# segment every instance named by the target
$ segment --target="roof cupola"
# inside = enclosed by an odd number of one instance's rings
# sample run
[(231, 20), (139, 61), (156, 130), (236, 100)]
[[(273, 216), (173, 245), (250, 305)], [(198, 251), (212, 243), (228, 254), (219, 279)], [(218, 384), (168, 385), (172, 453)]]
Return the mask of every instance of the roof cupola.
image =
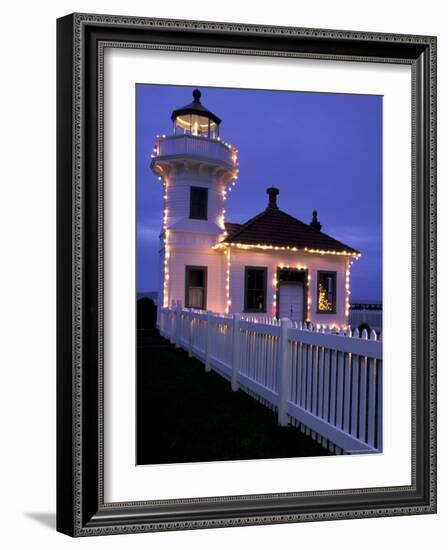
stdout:
[(318, 231), (320, 231), (322, 227), (322, 224), (318, 221), (317, 214), (318, 214), (316, 210), (315, 209), (312, 213), (312, 221), (310, 222), (310, 226)]
[(278, 209), (277, 202), (277, 197), (279, 194), (279, 189), (275, 187), (271, 186), (266, 191), (269, 197), (268, 205), (267, 208), (270, 209)]

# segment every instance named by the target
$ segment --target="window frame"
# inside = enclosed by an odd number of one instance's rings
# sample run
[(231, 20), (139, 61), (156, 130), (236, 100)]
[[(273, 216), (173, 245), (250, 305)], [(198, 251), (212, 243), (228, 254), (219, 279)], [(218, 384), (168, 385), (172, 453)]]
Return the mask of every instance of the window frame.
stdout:
[[(209, 191), (208, 187), (196, 186), (190, 186), (189, 209), (189, 219), (199, 220), (206, 221), (208, 220), (208, 199)], [(205, 192), (205, 217), (197, 217), (192, 215), (193, 205), (192, 197), (193, 195), (193, 191), (198, 191), (196, 190), (200, 190)]]
[[(264, 266), (245, 266), (244, 281), (244, 313), (267, 313), (267, 287), (268, 271), (268, 267)], [(264, 280), (264, 286), (263, 290), (264, 294), (264, 308), (260, 310), (261, 309), (247, 308), (248, 288), (248, 278), (250, 269), (251, 270), (261, 271), (265, 273)]]
[[(337, 271), (325, 270), (317, 270), (316, 273), (316, 314), (325, 315), (332, 315), (337, 313)], [(333, 306), (331, 311), (323, 311), (319, 310), (319, 277), (322, 275), (328, 275), (332, 276), (334, 280), (333, 301)]]
[[(186, 309), (206, 310), (207, 306), (207, 290), (208, 270), (208, 266), (186, 265), (185, 268), (185, 290), (184, 295), (185, 301), (184, 301)], [(202, 307), (194, 307), (189, 305), (189, 277), (189, 272), (194, 269), (197, 270), (202, 270), (204, 273), (203, 299)]]

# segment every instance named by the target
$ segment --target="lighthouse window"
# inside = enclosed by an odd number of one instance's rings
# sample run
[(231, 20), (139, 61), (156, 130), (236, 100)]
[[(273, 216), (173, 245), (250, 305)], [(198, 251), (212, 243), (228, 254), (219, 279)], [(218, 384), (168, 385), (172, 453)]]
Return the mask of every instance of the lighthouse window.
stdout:
[(266, 313), (266, 295), (267, 267), (245, 267), (245, 312), (253, 312)]
[(317, 274), (317, 313), (336, 313), (336, 272), (318, 271)]
[(185, 301), (186, 308), (206, 309), (206, 298), (207, 276), (207, 267), (186, 266), (186, 278)]
[(198, 115), (187, 114), (182, 116), (177, 117), (174, 122), (174, 135), (185, 134), (207, 138), (216, 139), (219, 134), (219, 126), (213, 121), (206, 117), (202, 117)]
[(190, 219), (194, 219), (207, 220), (208, 218), (207, 214), (208, 202), (208, 189), (200, 187), (190, 187)]

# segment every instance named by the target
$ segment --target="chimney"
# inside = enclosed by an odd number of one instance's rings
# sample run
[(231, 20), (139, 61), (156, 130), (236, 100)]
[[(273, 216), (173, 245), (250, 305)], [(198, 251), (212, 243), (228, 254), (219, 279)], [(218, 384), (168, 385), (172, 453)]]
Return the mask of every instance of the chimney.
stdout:
[(318, 221), (317, 216), (317, 212), (315, 209), (312, 213), (312, 220), (309, 225), (314, 229), (318, 231), (320, 231), (322, 227), (321, 223)]
[(279, 189), (275, 187), (271, 187), (266, 190), (266, 192), (269, 196), (269, 200), (267, 208), (270, 209), (278, 209), (277, 202), (277, 197), (279, 194)]

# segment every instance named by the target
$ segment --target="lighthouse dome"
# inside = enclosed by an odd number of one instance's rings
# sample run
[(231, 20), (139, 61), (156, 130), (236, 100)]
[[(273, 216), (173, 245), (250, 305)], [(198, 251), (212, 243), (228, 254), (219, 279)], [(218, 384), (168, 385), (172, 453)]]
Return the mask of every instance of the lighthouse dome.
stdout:
[(171, 117), (174, 124), (174, 134), (188, 134), (212, 139), (216, 139), (219, 135), (219, 126), (221, 122), (220, 118), (206, 108), (201, 102), (201, 91), (196, 88), (193, 92), (193, 102), (189, 104), (174, 110)]

